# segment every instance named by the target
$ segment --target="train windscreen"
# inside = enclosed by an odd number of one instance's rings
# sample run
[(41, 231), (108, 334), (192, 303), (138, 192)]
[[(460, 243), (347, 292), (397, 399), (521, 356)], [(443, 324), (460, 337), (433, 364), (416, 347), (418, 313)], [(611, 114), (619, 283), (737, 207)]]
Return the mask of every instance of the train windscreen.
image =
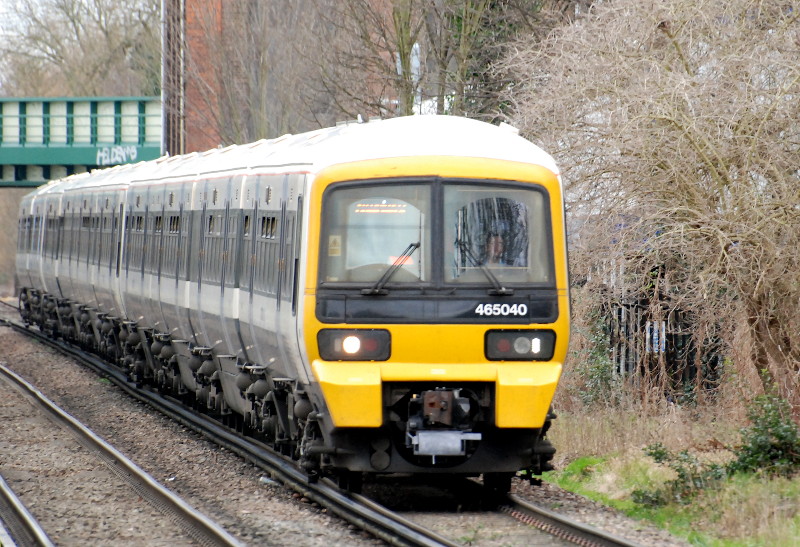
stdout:
[(320, 268), (320, 280), (323, 284), (360, 282), (372, 284), (431, 283), (439, 279), (446, 284), (552, 283), (553, 270), (547, 194), (540, 187), (528, 184), (443, 181), (430, 182), (345, 184), (328, 189), (323, 203)]
[(481, 185), (447, 184), (444, 188), (444, 217), (445, 281), (458, 283), (473, 282), (486, 279), (485, 269), (490, 269), (494, 277), (503, 282), (546, 283), (551, 279), (552, 265), (545, 195), (533, 187), (524, 188)]
[(327, 229), (323, 232), (322, 277), (323, 282), (373, 282), (379, 280), (390, 267), (397, 266), (388, 282), (426, 281), (430, 279), (430, 220), (431, 189), (429, 185), (400, 185), (362, 186), (337, 189), (326, 199), (323, 217)]

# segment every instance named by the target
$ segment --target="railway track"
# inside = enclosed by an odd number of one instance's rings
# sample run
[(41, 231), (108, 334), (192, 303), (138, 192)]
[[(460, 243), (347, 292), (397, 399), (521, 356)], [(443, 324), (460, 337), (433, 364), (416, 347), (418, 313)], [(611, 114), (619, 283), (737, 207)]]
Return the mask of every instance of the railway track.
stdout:
[(4, 479), (0, 475), (0, 545), (14, 544), (19, 547), (30, 546), (50, 547), (54, 545), (39, 523)]
[[(34, 503), (27, 512), (19, 503), (15, 504), (18, 522), (23, 523), (29, 532), (22, 535), (21, 543), (28, 541), (25, 537), (31, 536), (32, 544), (40, 544), (42, 530), (53, 520), (47, 509), (47, 502), (52, 493), (60, 490), (51, 483), (70, 479), (74, 480), (76, 504), (85, 499), (98, 500), (113, 498), (119, 503), (127, 503), (134, 513), (142, 508), (142, 501), (170, 523), (162, 524), (159, 518), (135, 518), (137, 527), (144, 528), (153, 523), (157, 528), (174, 530), (176, 543), (239, 546), (239, 542), (218, 525), (161, 485), (122, 454), (53, 403), (26, 381), (5, 366), (0, 365), (0, 387), (3, 393), (3, 415), (7, 442), (10, 438), (28, 447), (24, 454), (25, 460), (40, 456), (53, 463), (53, 473), (37, 476), (35, 486), (25, 479), (27, 461), (7, 459), (6, 465), (15, 469), (25, 490), (25, 494)], [(105, 528), (116, 537), (124, 538), (133, 521), (129, 515), (110, 515), (104, 522)], [(36, 410), (32, 413), (24, 409), (26, 403)], [(61, 515), (57, 517), (71, 519), (72, 515)], [(53, 423), (57, 428), (56, 432), (51, 431)], [(42, 523), (38, 528), (35, 519)]]
[[(32, 336), (80, 361), (137, 399), (151, 406), (187, 427), (203, 435), (267, 472), (270, 477), (296, 491), (304, 498), (392, 545), (460, 545), (476, 543), (474, 537), (463, 532), (464, 527), (456, 522), (464, 520), (464, 513), (457, 511), (429, 511), (424, 514), (391, 510), (368, 495), (360, 495), (342, 491), (327, 479), (309, 483), (308, 478), (286, 458), (277, 454), (254, 440), (241, 438), (228, 428), (203, 415), (187, 409), (177, 402), (156, 392), (139, 390), (129, 382), (124, 373), (94, 356), (72, 346), (54, 343), (37, 331), (4, 319), (4, 323), (27, 335)], [(480, 529), (498, 526), (504, 530), (514, 529), (515, 540), (512, 544), (563, 545), (569, 544), (613, 546), (630, 546), (634, 544), (529, 504), (512, 496), (494, 501), (497, 507), (490, 510), (481, 509), (469, 515), (476, 523), (473, 528)], [(480, 498), (482, 494), (481, 486), (473, 482), (468, 496)]]

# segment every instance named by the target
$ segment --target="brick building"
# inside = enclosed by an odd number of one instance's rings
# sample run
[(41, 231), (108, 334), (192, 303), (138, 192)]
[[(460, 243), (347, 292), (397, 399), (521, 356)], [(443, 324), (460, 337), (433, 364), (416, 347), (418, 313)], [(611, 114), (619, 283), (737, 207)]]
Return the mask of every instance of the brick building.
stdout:
[(209, 116), (208, 102), (215, 96), (212, 89), (210, 94), (208, 88), (214, 85), (212, 58), (209, 54), (206, 36), (209, 25), (215, 26), (218, 34), (222, 27), (225, 3), (221, 0), (164, 0), (163, 59), (162, 71), (165, 117), (165, 139), (166, 151), (173, 155), (207, 150), (221, 145), (220, 132), (214, 116)]

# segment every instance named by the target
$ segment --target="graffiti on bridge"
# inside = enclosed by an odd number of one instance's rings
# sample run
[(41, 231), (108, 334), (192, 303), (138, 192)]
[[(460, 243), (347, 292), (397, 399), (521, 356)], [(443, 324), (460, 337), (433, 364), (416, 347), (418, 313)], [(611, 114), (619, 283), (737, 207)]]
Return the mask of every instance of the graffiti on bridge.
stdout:
[(138, 153), (138, 146), (108, 146), (97, 149), (96, 160), (96, 165), (101, 166), (108, 166), (122, 164), (132, 162), (136, 160)]

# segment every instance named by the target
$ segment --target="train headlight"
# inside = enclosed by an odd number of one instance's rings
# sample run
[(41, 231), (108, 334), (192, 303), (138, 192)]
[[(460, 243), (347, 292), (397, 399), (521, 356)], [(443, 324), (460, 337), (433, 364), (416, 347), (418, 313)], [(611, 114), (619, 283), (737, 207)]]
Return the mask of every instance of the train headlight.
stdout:
[(317, 334), (319, 352), (322, 359), (329, 361), (384, 361), (389, 358), (391, 351), (391, 336), (389, 331), (381, 329), (323, 329)]
[(485, 354), (488, 360), (518, 360), (523, 361), (538, 360), (542, 361), (549, 360), (553, 357), (556, 336), (554, 331), (548, 330), (491, 330), (486, 333), (485, 342)]
[(342, 340), (342, 350), (347, 354), (352, 355), (356, 354), (360, 351), (361, 347), (361, 341), (358, 336), (351, 335), (346, 337)]

